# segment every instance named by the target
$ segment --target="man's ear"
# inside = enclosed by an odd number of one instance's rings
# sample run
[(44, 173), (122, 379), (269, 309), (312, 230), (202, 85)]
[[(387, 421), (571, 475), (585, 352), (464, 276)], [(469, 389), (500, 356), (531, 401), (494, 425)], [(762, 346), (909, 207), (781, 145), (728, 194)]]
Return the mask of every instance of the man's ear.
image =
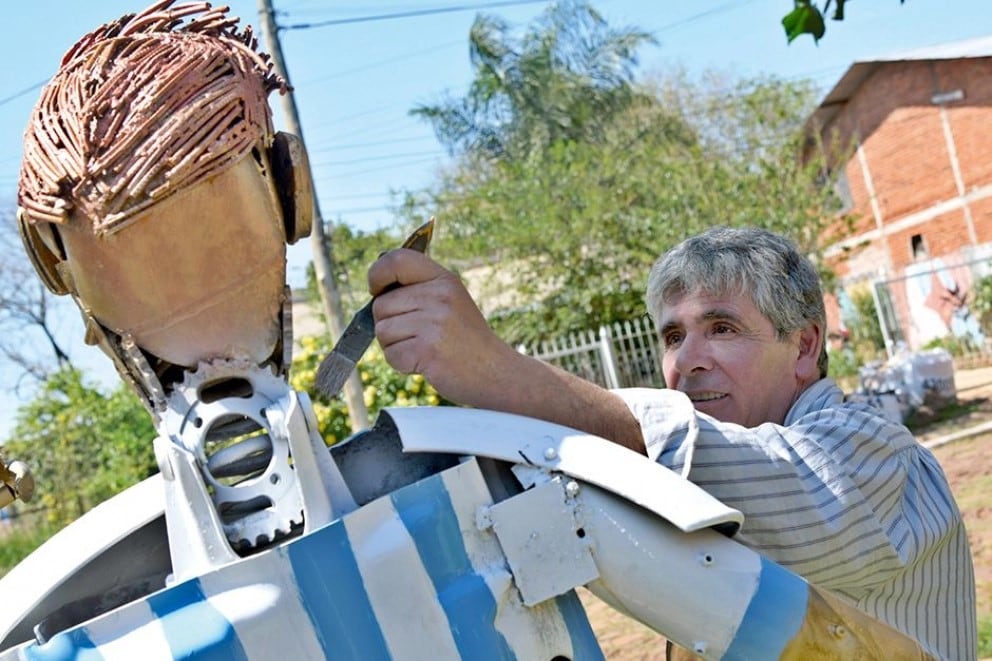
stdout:
[(822, 331), (817, 325), (811, 323), (799, 331), (798, 352), (796, 367), (796, 376), (800, 381), (808, 383), (818, 380), (820, 376), (819, 359), (823, 340)]
[(308, 158), (302, 142), (298, 136), (283, 132), (277, 132), (274, 138), (270, 154), (270, 159), (274, 183), (279, 199), (285, 225), (287, 243), (292, 244), (301, 238), (308, 236), (311, 232), (314, 207), (314, 201), (311, 175)]

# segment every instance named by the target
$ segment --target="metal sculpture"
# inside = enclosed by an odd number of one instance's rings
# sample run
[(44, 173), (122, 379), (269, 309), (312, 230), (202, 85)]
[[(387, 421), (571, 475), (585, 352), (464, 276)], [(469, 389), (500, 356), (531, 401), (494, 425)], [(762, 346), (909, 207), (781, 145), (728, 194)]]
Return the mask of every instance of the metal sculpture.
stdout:
[(272, 131), (266, 94), (285, 88), (256, 50), (250, 30), (240, 31), (222, 9), (165, 2), (97, 29), (71, 49), (38, 103), (26, 136), (18, 222), (31, 259), (49, 289), (75, 298), (87, 321), (87, 338), (108, 353), (121, 375), (142, 397), (156, 423), (155, 453), (161, 473), (94, 508), (50, 540), (0, 581), (0, 623), (0, 660), (67, 658), (475, 658), (586, 659), (603, 657), (574, 589), (585, 585), (606, 601), (705, 658), (805, 658), (924, 655), (915, 642), (867, 617), (732, 540), (743, 516), (663, 467), (611, 443), (567, 428), (506, 414), (451, 408), (392, 409), (382, 414), (375, 426), (327, 450), (308, 399), (285, 382), (292, 344), (289, 299), (285, 291), (285, 244), (308, 234), (311, 197), (306, 157), (295, 138)]

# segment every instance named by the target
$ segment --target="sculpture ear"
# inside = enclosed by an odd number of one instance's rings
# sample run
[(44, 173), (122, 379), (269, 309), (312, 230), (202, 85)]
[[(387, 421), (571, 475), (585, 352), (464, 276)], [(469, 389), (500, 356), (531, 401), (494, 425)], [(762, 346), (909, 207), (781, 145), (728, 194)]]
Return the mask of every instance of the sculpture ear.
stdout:
[(308, 158), (302, 142), (298, 136), (283, 132), (276, 132), (271, 149), (270, 161), (277, 194), (279, 198), (285, 224), (287, 243), (292, 244), (298, 240), (309, 235), (312, 228), (314, 205), (312, 182)]
[(65, 261), (65, 255), (58, 237), (57, 229), (49, 222), (31, 223), (28, 217), (28, 213), (23, 207), (18, 207), (16, 215), (19, 232), (24, 246), (30, 260), (46, 287), (53, 293), (57, 295), (64, 295), (69, 294), (71, 290), (59, 273), (59, 265)]

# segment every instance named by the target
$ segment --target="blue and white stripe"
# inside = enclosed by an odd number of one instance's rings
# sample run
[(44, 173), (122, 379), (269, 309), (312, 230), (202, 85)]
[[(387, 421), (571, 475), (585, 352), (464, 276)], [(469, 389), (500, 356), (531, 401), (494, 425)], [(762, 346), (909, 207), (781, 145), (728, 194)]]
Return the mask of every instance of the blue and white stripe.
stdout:
[(58, 635), (43, 645), (28, 644), (0, 658), (41, 659), (238, 659), (307, 658), (351, 659), (496, 658), (603, 658), (577, 596), (572, 592), (529, 609), (522, 605), (493, 533), (475, 526), (475, 511), (492, 502), (476, 463), (471, 460), (377, 500), (331, 524), (280, 547), (240, 561), (146, 597)]

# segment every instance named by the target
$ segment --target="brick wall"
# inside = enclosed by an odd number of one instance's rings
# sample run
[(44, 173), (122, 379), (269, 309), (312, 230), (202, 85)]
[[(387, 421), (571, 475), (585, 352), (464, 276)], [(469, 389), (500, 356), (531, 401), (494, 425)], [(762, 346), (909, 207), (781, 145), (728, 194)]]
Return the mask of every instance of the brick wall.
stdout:
[(992, 243), (992, 197), (988, 197), (974, 202), (970, 205), (972, 213), (977, 240), (979, 244)]
[[(911, 263), (922, 258), (955, 258), (974, 249), (972, 232), (980, 245), (992, 242), (992, 57), (945, 60), (878, 63), (823, 130), (822, 139), (832, 145), (860, 144), (861, 154), (854, 153), (843, 167), (855, 217), (851, 228), (834, 227), (833, 234), (843, 234), (845, 248), (828, 255), (843, 283), (879, 276), (880, 267), (887, 269), (886, 278), (898, 278)], [(936, 105), (933, 96), (957, 91), (963, 92), (963, 98)], [(926, 247), (926, 256), (912, 254), (913, 236)], [(880, 221), (874, 216), (866, 176), (874, 190)], [(956, 158), (963, 190), (959, 186), (952, 163)], [(948, 146), (947, 128), (952, 136), (954, 154)], [(969, 229), (965, 208), (971, 213), (972, 223)]]
[[(891, 263), (896, 268), (907, 264), (908, 235), (925, 233), (931, 257), (953, 253), (971, 242), (962, 213), (929, 215), (937, 205), (960, 197), (943, 124), (942, 111), (951, 132), (965, 195), (992, 185), (992, 108), (992, 57), (947, 61), (921, 61), (881, 63), (859, 87), (829, 125), (824, 127), (825, 140), (832, 135), (836, 144), (859, 138), (862, 152), (849, 160), (845, 169), (856, 219), (853, 232), (844, 233), (849, 240), (877, 228), (862, 162), (873, 185), (884, 231), (896, 233), (883, 243), (892, 250)], [(970, 202), (976, 232), (988, 242), (992, 229), (992, 203), (983, 200)], [(965, 98), (938, 106), (931, 102), (933, 95), (961, 89)], [(914, 214), (923, 220), (915, 229), (889, 229)]]

